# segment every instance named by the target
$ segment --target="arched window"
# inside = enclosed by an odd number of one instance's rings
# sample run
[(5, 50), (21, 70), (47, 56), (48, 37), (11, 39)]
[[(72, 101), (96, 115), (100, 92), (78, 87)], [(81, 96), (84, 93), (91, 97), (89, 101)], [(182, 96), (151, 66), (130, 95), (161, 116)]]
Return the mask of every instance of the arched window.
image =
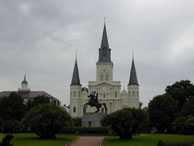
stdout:
[(76, 110), (76, 107), (73, 107), (73, 111), (75, 114)]
[(135, 91), (133, 91), (133, 96), (135, 96)]
[(78, 93), (79, 93), (79, 98), (81, 95), (80, 90)]
[(117, 91), (115, 91), (115, 97), (117, 97)]
[(74, 98), (76, 95), (76, 91), (74, 91), (73, 94)]

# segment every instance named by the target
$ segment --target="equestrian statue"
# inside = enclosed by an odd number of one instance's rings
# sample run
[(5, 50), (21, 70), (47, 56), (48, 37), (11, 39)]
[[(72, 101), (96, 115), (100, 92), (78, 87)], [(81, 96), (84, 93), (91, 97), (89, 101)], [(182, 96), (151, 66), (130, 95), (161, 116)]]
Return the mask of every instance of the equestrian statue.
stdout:
[(107, 107), (105, 103), (100, 103), (98, 99), (98, 93), (94, 92), (88, 96), (89, 100), (85, 105), (84, 103), (84, 108), (83, 109), (84, 115), (86, 113), (86, 109), (88, 105), (92, 107), (96, 107), (97, 110), (94, 112), (97, 113), (100, 111), (100, 108), (104, 107), (105, 113), (107, 113)]

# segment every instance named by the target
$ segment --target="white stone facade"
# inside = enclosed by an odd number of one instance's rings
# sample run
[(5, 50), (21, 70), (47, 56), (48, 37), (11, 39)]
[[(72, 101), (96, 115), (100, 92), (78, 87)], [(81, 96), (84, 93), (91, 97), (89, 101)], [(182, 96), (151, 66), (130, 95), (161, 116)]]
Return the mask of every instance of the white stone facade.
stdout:
[[(96, 80), (94, 81), (89, 81), (88, 84), (88, 88), (84, 87), (84, 89), (80, 83), (76, 85), (75, 86), (76, 83), (71, 84), (70, 91), (70, 115), (75, 118), (76, 117), (82, 117), (83, 115), (83, 108), (84, 104), (88, 102), (88, 95), (89, 95), (94, 92), (94, 91), (98, 93), (98, 99), (100, 103), (106, 103), (107, 107), (107, 113), (111, 113), (118, 110), (129, 107), (134, 108), (138, 108), (140, 107), (139, 96), (139, 87), (138, 83), (134, 84), (130, 84), (130, 80), (128, 85), (127, 90), (121, 90), (121, 85), (120, 81), (114, 81), (113, 76), (113, 65), (112, 61), (107, 62), (99, 61), (96, 64)], [(96, 109), (90, 107), (88, 109), (90, 112), (95, 110)], [(78, 80), (79, 78), (78, 68), (77, 67), (77, 71)], [(135, 72), (136, 81), (137, 83), (136, 70)], [(103, 111), (103, 107), (101, 110)], [(104, 31), (103, 34), (104, 36)]]

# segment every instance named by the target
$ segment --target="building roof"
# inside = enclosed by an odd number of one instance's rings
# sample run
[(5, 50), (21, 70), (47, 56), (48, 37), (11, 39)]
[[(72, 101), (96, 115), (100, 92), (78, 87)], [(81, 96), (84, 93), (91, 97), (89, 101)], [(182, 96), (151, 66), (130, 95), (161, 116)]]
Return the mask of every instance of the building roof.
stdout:
[(17, 92), (21, 97), (29, 99), (32, 99), (36, 97), (42, 96), (47, 97), (51, 99), (55, 100), (59, 102), (59, 100), (55, 97), (54, 97), (46, 92), (44, 91), (4, 91), (0, 92), (0, 98), (7, 97), (13, 92)]
[(130, 77), (128, 85), (139, 85), (137, 77), (135, 65), (134, 61), (134, 57), (132, 60), (132, 64), (130, 72)]
[(71, 82), (71, 86), (76, 85), (82, 85), (80, 83), (79, 72), (77, 63), (77, 59), (76, 58), (73, 72), (73, 74)]

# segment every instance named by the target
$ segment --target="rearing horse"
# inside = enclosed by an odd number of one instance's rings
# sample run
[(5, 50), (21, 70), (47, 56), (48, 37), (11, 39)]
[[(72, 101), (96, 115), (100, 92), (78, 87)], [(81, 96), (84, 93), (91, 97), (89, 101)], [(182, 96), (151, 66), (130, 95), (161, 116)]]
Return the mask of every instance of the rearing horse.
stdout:
[(99, 112), (101, 107), (104, 106), (105, 112), (106, 114), (107, 112), (107, 107), (105, 103), (99, 103), (98, 98), (98, 93), (94, 92), (94, 93), (89, 95), (88, 98), (89, 96), (89, 101), (85, 104), (84, 105), (84, 110), (83, 108), (84, 113), (86, 113), (86, 109), (89, 104), (91, 107), (96, 107), (97, 110), (95, 111), (96, 113)]

